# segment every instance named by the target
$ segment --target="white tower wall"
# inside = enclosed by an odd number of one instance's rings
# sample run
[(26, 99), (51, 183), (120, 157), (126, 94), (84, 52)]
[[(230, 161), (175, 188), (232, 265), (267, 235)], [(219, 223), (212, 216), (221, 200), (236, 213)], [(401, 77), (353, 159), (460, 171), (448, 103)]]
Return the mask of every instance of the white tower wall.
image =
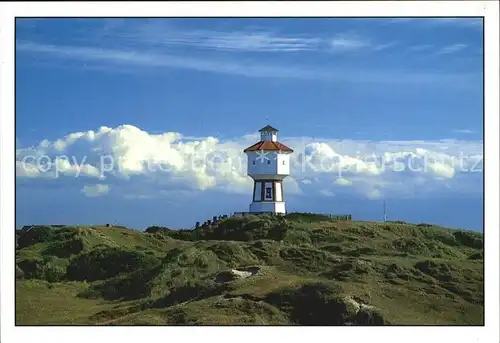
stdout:
[(286, 214), (286, 207), (285, 202), (252, 202), (250, 205), (250, 212), (257, 213), (269, 213)]
[(277, 160), (277, 174), (280, 175), (290, 175), (290, 155), (291, 154), (288, 153), (284, 154), (279, 154)]
[(248, 175), (254, 179), (261, 178), (282, 179), (290, 174), (290, 157), (289, 153), (279, 153), (272, 151), (266, 152), (253, 151), (247, 152), (248, 158)]

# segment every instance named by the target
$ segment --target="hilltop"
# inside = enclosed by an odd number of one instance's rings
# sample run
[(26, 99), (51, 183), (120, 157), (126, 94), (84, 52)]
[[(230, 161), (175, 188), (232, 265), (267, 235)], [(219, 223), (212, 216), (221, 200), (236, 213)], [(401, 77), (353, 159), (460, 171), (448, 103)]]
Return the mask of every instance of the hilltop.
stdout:
[(389, 325), (484, 325), (483, 234), (474, 231), (448, 229), (427, 224), (412, 224), (401, 222), (339, 222), (322, 215), (308, 214), (290, 214), (282, 218), (266, 215), (224, 218), (210, 227), (177, 231), (154, 226), (142, 232), (121, 227), (38, 227), (19, 234), (16, 252), (16, 324), (162, 325)]

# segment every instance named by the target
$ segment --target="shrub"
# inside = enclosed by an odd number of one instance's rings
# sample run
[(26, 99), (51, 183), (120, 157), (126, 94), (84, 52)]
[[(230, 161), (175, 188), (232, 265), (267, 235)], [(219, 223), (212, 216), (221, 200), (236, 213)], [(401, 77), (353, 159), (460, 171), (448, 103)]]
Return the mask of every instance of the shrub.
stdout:
[(295, 269), (300, 269), (310, 271), (318, 271), (323, 270), (329, 266), (333, 263), (338, 263), (337, 259), (330, 255), (328, 252), (312, 248), (302, 247), (285, 247), (279, 250), (279, 255), (284, 261), (290, 262), (291, 266)]
[(349, 315), (349, 310), (347, 305), (340, 297), (341, 291), (340, 287), (328, 284), (318, 283), (312, 283), (304, 285), (297, 289), (284, 289), (280, 291), (269, 294), (265, 300), (271, 304), (290, 314), (293, 321), (301, 325), (342, 325), (346, 323), (346, 320)]
[(35, 227), (30, 230), (21, 233), (18, 239), (18, 247), (23, 248), (28, 247), (37, 243), (43, 242), (47, 242), (53, 240), (55, 236), (55, 229), (51, 227), (47, 226), (42, 226), (38, 227)]
[(56, 282), (60, 281), (64, 279), (66, 273), (66, 269), (63, 267), (52, 263), (48, 263), (45, 265), (44, 272), (44, 279), (49, 282)]
[(370, 247), (360, 247), (347, 251), (345, 251), (344, 254), (350, 256), (354, 257), (358, 257), (364, 255), (376, 255), (377, 251), (374, 249)]
[(230, 266), (235, 266), (233, 267), (244, 265), (256, 263), (259, 261), (249, 250), (245, 249), (244, 243), (224, 242), (219, 242), (207, 247), (207, 251), (208, 250), (212, 252), (221, 260), (225, 262)]
[(159, 262), (156, 257), (137, 251), (132, 251), (114, 247), (102, 248), (96, 249), (84, 254), (77, 256), (71, 260), (67, 270), (68, 279), (81, 281), (85, 280), (89, 281), (102, 280), (113, 277), (122, 273), (130, 272), (138, 269), (151, 267)]
[(287, 288), (270, 294), (266, 297), (265, 301), (279, 308), (283, 311), (288, 313), (293, 321), (301, 325), (345, 325), (349, 324), (364, 325), (381, 325), (388, 324), (381, 312), (374, 308), (361, 307), (361, 309), (354, 303), (343, 296), (341, 287), (335, 284), (329, 284), (321, 283), (310, 283), (294, 289)]
[(305, 230), (295, 229), (291, 230), (287, 230), (284, 239), (285, 242), (294, 245), (298, 245), (311, 244), (311, 237), (309, 232)]
[(265, 261), (268, 263), (272, 263), (273, 260), (279, 256), (279, 243), (275, 241), (271, 240), (258, 240), (248, 245), (249, 249), (257, 258)]
[(427, 228), (420, 230), (426, 239), (436, 241), (445, 244), (449, 246), (457, 246), (458, 244), (457, 239), (456, 241), (455, 237), (450, 231), (435, 227), (425, 227)]
[(480, 260), (484, 259), (484, 255), (482, 251), (480, 252), (474, 253), (469, 256), (468, 259), (471, 260)]
[(398, 278), (402, 280), (409, 281), (415, 277), (412, 274), (412, 270), (409, 269), (394, 263), (391, 263), (387, 268), (385, 272), (385, 277), (387, 280), (394, 281), (394, 279)]
[(16, 279), (20, 279), (24, 278), (24, 273), (20, 267), (16, 264), (15, 273), (15, 275)]
[(210, 227), (202, 227), (192, 230), (171, 230), (159, 227), (149, 227), (145, 232), (158, 234), (160, 233), (175, 239), (191, 241), (202, 240), (223, 240), (250, 241), (264, 239), (282, 240), (286, 231), (289, 226), (283, 217), (266, 215), (251, 215), (243, 217), (234, 217), (223, 219)]
[(457, 241), (461, 243), (463, 245), (469, 247), (478, 249), (482, 249), (483, 247), (483, 237), (478, 233), (469, 231), (461, 230), (462, 231), (458, 231), (454, 232), (454, 235)]
[(444, 282), (453, 280), (452, 272), (454, 271), (454, 268), (445, 263), (431, 260), (426, 260), (424, 261), (420, 261), (415, 264), (415, 268), (423, 273), (428, 275), (440, 281), (444, 281)]
[(184, 302), (197, 299), (209, 297), (222, 294), (226, 290), (227, 286), (223, 285), (217, 285), (212, 282), (206, 281), (200, 281), (188, 280), (185, 284), (172, 288), (169, 294), (161, 298), (154, 302), (153, 307), (167, 307)]
[(38, 279), (45, 280), (49, 282), (56, 282), (60, 281), (64, 278), (66, 271), (65, 265), (60, 259), (54, 258), (48, 258), (42, 260), (38, 259), (30, 260), (24, 260), (19, 262), (18, 266), (23, 273), (23, 277), (30, 279)]
[(418, 255), (423, 254), (427, 254), (429, 251), (426, 245), (419, 241), (419, 240), (411, 238), (400, 238), (395, 240), (394, 240), (392, 246), (398, 251), (410, 254)]
[(352, 258), (341, 263), (335, 264), (332, 269), (326, 272), (322, 273), (322, 276), (338, 280), (344, 280), (349, 279), (358, 280), (362, 275), (370, 273), (371, 267), (364, 261), (357, 259), (352, 259)]
[(153, 234), (157, 233), (166, 234), (170, 233), (173, 230), (168, 229), (167, 227), (155, 226), (150, 226), (152, 227), (148, 227), (145, 231), (146, 233)]
[(54, 242), (49, 245), (48, 248), (43, 251), (43, 254), (48, 255), (53, 255), (59, 257), (69, 257), (72, 255), (76, 255), (80, 253), (84, 248), (84, 242), (80, 239), (73, 239), (69, 240), (60, 242)]
[(313, 223), (314, 222), (325, 221), (329, 221), (331, 220), (329, 216), (327, 215), (312, 213), (305, 213), (293, 212), (295, 213), (290, 213), (285, 216), (286, 219), (294, 221)]
[(108, 300), (115, 300), (119, 299), (126, 300), (133, 300), (149, 296), (152, 288), (151, 280), (160, 272), (160, 265), (155, 265), (148, 268), (141, 269), (134, 271), (127, 275), (123, 276), (118, 276), (107, 280), (102, 283), (95, 284), (84, 293), (80, 294), (81, 297), (94, 298), (101, 296)]
[(281, 240), (283, 237), (288, 227), (287, 223), (280, 217), (265, 215), (256, 216), (252, 215), (251, 216), (230, 218), (222, 220), (210, 229), (206, 228), (202, 228), (193, 231), (193, 239), (249, 241), (264, 239)]
[(362, 325), (364, 326), (373, 325), (377, 326), (389, 324), (385, 319), (381, 312), (377, 310), (371, 309), (361, 309), (361, 310), (357, 312), (355, 316), (353, 318), (353, 322), (357, 325)]
[(440, 258), (449, 258), (449, 257), (462, 259), (466, 256), (461, 252), (461, 250), (454, 248), (437, 241), (431, 241), (429, 242), (425, 242), (425, 244), (429, 250), (430, 252), (429, 257)]
[(19, 261), (18, 266), (23, 273), (23, 275), (27, 278), (39, 278), (40, 274), (41, 266), (44, 263), (40, 260), (36, 260), (28, 259), (27, 260)]

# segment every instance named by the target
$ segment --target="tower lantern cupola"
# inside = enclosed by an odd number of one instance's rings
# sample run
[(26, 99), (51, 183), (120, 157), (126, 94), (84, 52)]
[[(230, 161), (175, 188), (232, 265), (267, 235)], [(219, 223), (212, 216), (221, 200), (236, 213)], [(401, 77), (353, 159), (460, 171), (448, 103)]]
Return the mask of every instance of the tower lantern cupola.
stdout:
[(277, 142), (277, 134), (278, 130), (268, 125), (267, 126), (259, 130), (261, 137), (261, 141), (268, 141)]

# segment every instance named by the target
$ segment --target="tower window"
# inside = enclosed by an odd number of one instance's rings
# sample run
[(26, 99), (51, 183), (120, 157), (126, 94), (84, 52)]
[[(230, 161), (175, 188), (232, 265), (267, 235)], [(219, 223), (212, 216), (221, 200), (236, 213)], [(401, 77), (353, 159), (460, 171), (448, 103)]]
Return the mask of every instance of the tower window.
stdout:
[(255, 161), (253, 161), (253, 165), (255, 165)]
[(267, 164), (270, 164), (270, 160), (269, 161), (268, 159)]
[(282, 161), (282, 164), (285, 165), (285, 161)]

